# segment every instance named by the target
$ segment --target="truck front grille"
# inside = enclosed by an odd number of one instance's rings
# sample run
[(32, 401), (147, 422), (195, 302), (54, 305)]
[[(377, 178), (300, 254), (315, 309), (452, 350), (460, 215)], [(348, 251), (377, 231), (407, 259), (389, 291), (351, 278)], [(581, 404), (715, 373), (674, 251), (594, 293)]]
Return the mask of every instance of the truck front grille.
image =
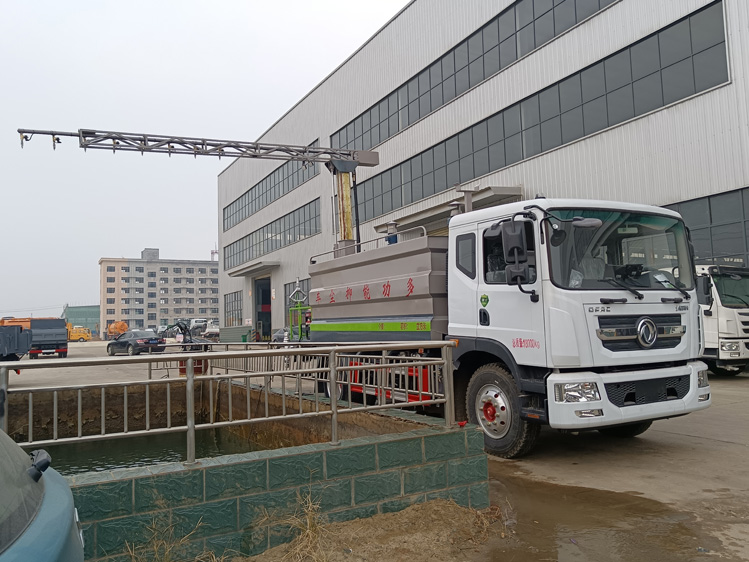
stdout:
[(637, 327), (639, 320), (644, 317), (639, 315), (603, 316), (598, 317), (599, 325), (597, 334), (604, 348), (614, 352), (629, 351), (659, 350), (677, 347), (686, 331), (686, 326), (681, 325), (681, 315), (654, 315), (648, 316), (656, 325), (658, 335), (652, 346), (644, 348), (638, 340)]
[(749, 334), (749, 312), (738, 312), (739, 319), (741, 322), (743, 334)]
[(604, 385), (609, 401), (616, 406), (621, 407), (661, 402), (670, 400), (681, 399), (690, 391), (690, 376), (682, 376), (662, 379), (641, 380), (623, 383), (609, 383)]

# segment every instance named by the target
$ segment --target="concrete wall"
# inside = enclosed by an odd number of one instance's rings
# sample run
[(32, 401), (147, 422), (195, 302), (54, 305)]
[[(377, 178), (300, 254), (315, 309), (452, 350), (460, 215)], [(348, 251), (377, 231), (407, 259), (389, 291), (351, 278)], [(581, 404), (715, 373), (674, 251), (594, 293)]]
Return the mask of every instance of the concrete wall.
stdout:
[[(206, 549), (217, 553), (253, 555), (293, 539), (293, 530), (281, 521), (299, 509), (299, 498), (307, 494), (320, 504), (321, 511), (330, 522), (347, 520), (400, 510), (412, 504), (438, 498), (451, 498), (461, 505), (481, 509), (489, 506), (487, 458), (483, 450), (483, 434), (474, 426), (446, 430), (440, 421), (435, 420), (433, 425), (403, 433), (352, 439), (335, 446), (325, 443), (200, 460), (193, 466), (176, 463), (77, 475), (68, 478), (84, 528), (86, 560), (131, 561), (125, 554), (127, 544), (145, 545), (153, 534), (148, 527), (159, 529), (162, 538), (171, 528), (175, 540), (195, 531), (180, 549), (180, 556), (189, 561)], [(401, 412), (398, 417), (415, 415)]]

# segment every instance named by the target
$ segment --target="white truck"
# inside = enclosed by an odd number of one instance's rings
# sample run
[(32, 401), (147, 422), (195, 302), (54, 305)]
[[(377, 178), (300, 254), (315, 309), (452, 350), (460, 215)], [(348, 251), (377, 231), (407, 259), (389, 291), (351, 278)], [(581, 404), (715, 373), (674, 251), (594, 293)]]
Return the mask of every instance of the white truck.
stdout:
[(509, 459), (531, 451), (543, 424), (562, 431), (598, 430), (611, 436), (632, 437), (645, 431), (653, 421), (682, 415), (708, 407), (712, 401), (706, 366), (700, 359), (702, 330), (691, 247), (685, 225), (677, 213), (662, 208), (617, 202), (542, 198), (463, 213), (449, 219), (449, 237), (389, 235), (381, 247), (329, 259), (313, 256), (310, 267), (311, 341), (413, 341), (448, 338), (456, 341), (453, 376), (456, 416), (482, 427), (487, 451)]
[(737, 375), (744, 371), (749, 363), (749, 269), (738, 267), (719, 265), (697, 265), (698, 281), (707, 286), (699, 293), (704, 319), (705, 346), (703, 358), (712, 373), (724, 375)]

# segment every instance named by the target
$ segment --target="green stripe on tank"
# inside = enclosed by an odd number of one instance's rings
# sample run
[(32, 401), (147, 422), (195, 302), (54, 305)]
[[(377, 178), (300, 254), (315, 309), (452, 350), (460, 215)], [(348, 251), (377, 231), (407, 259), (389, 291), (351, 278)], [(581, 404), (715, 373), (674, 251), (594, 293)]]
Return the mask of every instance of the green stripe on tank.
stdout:
[(431, 322), (427, 321), (423, 322), (364, 322), (358, 323), (354, 322), (332, 323), (316, 323), (313, 321), (310, 327), (311, 331), (324, 332), (426, 332), (431, 331)]

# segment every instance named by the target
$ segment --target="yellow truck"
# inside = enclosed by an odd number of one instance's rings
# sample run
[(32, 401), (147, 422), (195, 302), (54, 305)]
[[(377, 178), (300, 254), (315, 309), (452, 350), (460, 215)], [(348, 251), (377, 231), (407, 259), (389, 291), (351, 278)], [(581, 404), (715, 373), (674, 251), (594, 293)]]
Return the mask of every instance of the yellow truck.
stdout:
[(82, 342), (91, 340), (91, 333), (90, 329), (80, 326), (74, 326), (70, 323), (67, 323), (68, 341), (77, 341)]

